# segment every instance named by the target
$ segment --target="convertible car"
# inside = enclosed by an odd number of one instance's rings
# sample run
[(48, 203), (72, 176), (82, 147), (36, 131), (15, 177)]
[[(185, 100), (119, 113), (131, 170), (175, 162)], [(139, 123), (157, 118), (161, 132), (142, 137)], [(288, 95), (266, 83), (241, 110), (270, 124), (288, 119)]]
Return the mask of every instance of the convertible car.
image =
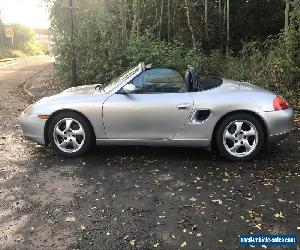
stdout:
[(90, 85), (70, 88), (57, 95), (46, 97), (25, 109), (20, 117), (21, 126), (25, 137), (37, 143), (44, 145), (51, 144), (61, 155), (74, 157), (84, 154), (93, 144), (102, 145), (136, 145), (177, 146), (196, 147), (209, 149), (216, 148), (219, 153), (228, 159), (234, 161), (248, 161), (255, 157), (267, 143), (282, 139), (292, 130), (293, 122), (293, 111), (282, 97), (254, 85), (248, 83), (216, 78), (212, 76), (201, 78), (193, 67), (189, 65), (185, 77), (172, 69), (160, 68), (153, 68), (149, 65), (141, 63), (105, 86), (101, 85)]

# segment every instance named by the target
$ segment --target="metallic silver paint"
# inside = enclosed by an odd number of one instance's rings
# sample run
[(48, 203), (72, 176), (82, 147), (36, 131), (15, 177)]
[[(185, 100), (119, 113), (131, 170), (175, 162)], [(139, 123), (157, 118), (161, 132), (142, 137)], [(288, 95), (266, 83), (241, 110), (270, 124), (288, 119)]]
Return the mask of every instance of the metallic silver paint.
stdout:
[[(76, 120), (72, 118), (66, 118), (61, 120), (56, 124), (54, 128), (53, 135), (54, 141), (57, 147), (62, 151), (68, 153), (74, 153), (80, 150), (84, 144), (85, 140), (85, 132), (81, 124)], [(73, 130), (71, 126), (72, 123), (76, 123), (79, 128), (80, 129)], [(65, 123), (65, 127), (64, 131), (60, 130), (60, 126)], [(73, 149), (68, 147), (71, 145)], [(83, 138), (78, 138), (79, 136)]]
[[(223, 80), (221, 87), (199, 92), (159, 94), (118, 94), (116, 93), (144, 70), (141, 65), (126, 77), (102, 91), (95, 89), (96, 85), (83, 86), (69, 89), (57, 95), (41, 99), (32, 106), (31, 114), (22, 114), (20, 119), (23, 132), (25, 137), (40, 144), (45, 144), (44, 133), (45, 121), (38, 119), (37, 114), (50, 115), (63, 110), (72, 110), (80, 113), (90, 121), (95, 133), (97, 144), (102, 145), (155, 145), (205, 147), (210, 146), (214, 129), (218, 121), (231, 112), (240, 111), (247, 111), (255, 114), (263, 120), (268, 130), (267, 138), (271, 141), (279, 139), (292, 130), (293, 110), (289, 109), (284, 111), (274, 111), (273, 102), (276, 95), (252, 84), (228, 80)], [(198, 123), (193, 121), (193, 114), (199, 109), (206, 109), (211, 110), (211, 114), (206, 121)]]
[(23, 133), (24, 137), (36, 143), (43, 145), (45, 145), (44, 134), (44, 129), (46, 121), (38, 118), (37, 115), (33, 115), (27, 114), (22, 113), (19, 119)]
[[(230, 123), (226, 128), (223, 134), (223, 144), (228, 153), (234, 156), (235, 157), (244, 157), (252, 153), (255, 149), (258, 143), (259, 138), (258, 137), (258, 133), (256, 128), (251, 122), (244, 120), (235, 120)], [(236, 128), (234, 134), (230, 133), (229, 128), (234, 125)], [(250, 128), (250, 130), (243, 130), (243, 124), (247, 124)], [(233, 147), (229, 147), (227, 140), (229, 140), (233, 143)], [(239, 148), (243, 148), (246, 150), (243, 152), (238, 152)], [(254, 137), (254, 139), (252, 143), (249, 141), (249, 137)]]
[(193, 100), (189, 93), (170, 93), (168, 94), (130, 94), (128, 95), (116, 94), (107, 99), (103, 107), (103, 119), (106, 130), (106, 138), (109, 139), (161, 139), (168, 139), (173, 137), (185, 123), (190, 116), (192, 109), (178, 109), (178, 105), (184, 105), (180, 103), (185, 103), (191, 107), (193, 106)]

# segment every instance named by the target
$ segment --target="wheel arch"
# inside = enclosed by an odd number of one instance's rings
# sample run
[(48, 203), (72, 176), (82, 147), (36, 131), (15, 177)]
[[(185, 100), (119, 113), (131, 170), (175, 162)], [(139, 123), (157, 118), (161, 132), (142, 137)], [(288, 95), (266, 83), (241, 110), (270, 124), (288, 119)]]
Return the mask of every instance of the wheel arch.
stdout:
[(257, 113), (253, 111), (247, 110), (236, 110), (227, 113), (220, 118), (216, 124), (214, 128), (212, 136), (212, 140), (211, 147), (213, 151), (217, 150), (217, 144), (216, 140), (217, 134), (218, 129), (223, 121), (228, 117), (230, 116), (238, 113), (249, 114), (255, 117), (259, 122), (262, 126), (264, 133), (264, 139), (265, 143), (267, 143), (269, 136), (269, 132), (268, 127), (264, 119)]
[(61, 109), (63, 110), (58, 110), (51, 114), (49, 118), (47, 120), (44, 129), (44, 135), (45, 145), (49, 145), (49, 140), (48, 133), (49, 127), (51, 123), (51, 122), (54, 118), (56, 116), (59, 114), (66, 112), (71, 112), (75, 113), (79, 115), (84, 119), (86, 120), (90, 127), (92, 134), (92, 135), (95, 139), (96, 142), (95, 132), (94, 127), (93, 127), (91, 122), (90, 121), (85, 115), (78, 111), (71, 109)]

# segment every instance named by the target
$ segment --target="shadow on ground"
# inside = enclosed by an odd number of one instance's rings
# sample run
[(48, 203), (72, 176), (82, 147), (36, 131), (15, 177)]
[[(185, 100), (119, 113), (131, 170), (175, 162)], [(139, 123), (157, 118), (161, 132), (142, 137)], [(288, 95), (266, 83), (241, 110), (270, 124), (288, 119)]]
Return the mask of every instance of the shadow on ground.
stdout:
[[(50, 248), (113, 249), (147, 249), (151, 248), (170, 249), (185, 247), (189, 249), (206, 249), (219, 248), (234, 249), (239, 247), (239, 234), (256, 233), (297, 234), (297, 219), (299, 215), (299, 132), (295, 131), (288, 140), (268, 147), (258, 160), (246, 163), (233, 163), (225, 161), (206, 151), (188, 148), (126, 147), (97, 147), (88, 155), (79, 159), (65, 159), (58, 156), (51, 149), (40, 147), (22, 140), (18, 132), (15, 136), (15, 142), (8, 145), (18, 145), (17, 151), (7, 147), (7, 152), (15, 152), (6, 162), (10, 168), (15, 168), (15, 173), (10, 176), (3, 176), (3, 188), (1, 192), (2, 212), (0, 219), (2, 247)], [(6, 173), (12, 173), (11, 169)]]

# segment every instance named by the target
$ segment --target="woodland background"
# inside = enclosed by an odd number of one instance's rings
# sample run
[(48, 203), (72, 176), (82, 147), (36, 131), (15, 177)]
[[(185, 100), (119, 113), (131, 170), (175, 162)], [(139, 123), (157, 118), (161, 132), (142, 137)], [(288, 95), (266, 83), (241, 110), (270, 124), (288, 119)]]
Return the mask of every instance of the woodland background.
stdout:
[(40, 54), (44, 52), (42, 46), (36, 39), (34, 30), (30, 28), (20, 24), (12, 24), (14, 32), (14, 38), (12, 44), (11, 38), (5, 38), (4, 31), (4, 25), (2, 21), (0, 15), (0, 60), (10, 58), (21, 57)]
[[(171, 67), (184, 74), (188, 64), (192, 64), (202, 76), (213, 74), (221, 77), (246, 81), (265, 87), (282, 95), (292, 102), (295, 108), (299, 110), (300, 72), (300, 0), (289, 1), (277, 0), (73, 0), (75, 52), (78, 77), (78, 84), (106, 83), (127, 69), (142, 61), (152, 63), (156, 67)], [(71, 32), (71, 16), (68, 7), (60, 0), (46, 0), (51, 14), (51, 24), (56, 33), (54, 54), (56, 58), (56, 69), (59, 75), (67, 79), (71, 78), (72, 53)]]

